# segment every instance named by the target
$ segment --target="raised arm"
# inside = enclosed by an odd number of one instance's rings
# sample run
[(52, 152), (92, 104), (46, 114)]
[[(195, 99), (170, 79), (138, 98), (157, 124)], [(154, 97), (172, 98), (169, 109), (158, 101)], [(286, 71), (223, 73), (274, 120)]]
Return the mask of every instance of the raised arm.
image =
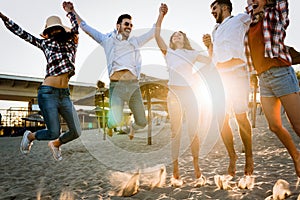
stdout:
[(164, 55), (166, 54), (167, 50), (167, 46), (160, 34), (161, 32), (161, 25), (164, 17), (168, 11), (168, 9), (167, 5), (162, 3), (159, 10), (159, 15), (156, 23), (155, 36), (156, 41), (158, 46)]
[(78, 34), (79, 33), (78, 31), (79, 27), (78, 23), (80, 23), (77, 18), (77, 16), (74, 9), (73, 4), (70, 2), (63, 2), (63, 8), (67, 13), (67, 15), (70, 19), (72, 26), (71, 32)]
[(15, 23), (2, 13), (0, 11), (0, 17), (3, 21), (8, 30), (9, 30), (16, 35), (33, 45), (39, 48), (43, 48), (41, 46), (42, 40), (37, 38), (29, 33), (25, 31)]
[(107, 37), (108, 34), (103, 34), (95, 29), (89, 26), (79, 15), (75, 10), (75, 9), (72, 2), (63, 2), (63, 8), (64, 8), (66, 12), (71, 12), (75, 15), (76, 19), (77, 22), (82, 30), (91, 37), (97, 42), (101, 44), (102, 44), (103, 40)]
[(63, 7), (64, 9), (67, 13), (71, 12), (75, 14), (76, 18), (76, 19), (79, 25), (83, 20), (82, 19), (75, 10), (72, 2), (68, 2), (64, 1), (63, 3)]
[(0, 17), (4, 22), (9, 20), (9, 18), (0, 12)]

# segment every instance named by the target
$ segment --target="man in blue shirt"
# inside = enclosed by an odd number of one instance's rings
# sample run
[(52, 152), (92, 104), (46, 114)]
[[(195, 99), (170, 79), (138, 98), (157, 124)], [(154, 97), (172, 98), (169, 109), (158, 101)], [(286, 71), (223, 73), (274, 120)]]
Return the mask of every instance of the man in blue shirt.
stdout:
[[(108, 34), (104, 34), (92, 28), (84, 21), (81, 18), (75, 11), (77, 20), (82, 30), (90, 36), (103, 47), (106, 55), (108, 73), (110, 80), (109, 90), (110, 98), (109, 97), (110, 109), (108, 123), (108, 128), (112, 129), (120, 125), (123, 115), (124, 102), (127, 102), (129, 107), (133, 114), (134, 118), (134, 123), (131, 124), (129, 137), (132, 139), (134, 135), (134, 131), (138, 129), (144, 128), (147, 124), (143, 102), (138, 80), (139, 80), (141, 71), (141, 57), (139, 48), (140, 48), (146, 43), (154, 37), (155, 27), (154, 25), (149, 31), (138, 37), (129, 37), (133, 27), (131, 15), (125, 14), (119, 16), (116, 25), (116, 29)], [(166, 4), (161, 4), (162, 9), (167, 9)]]

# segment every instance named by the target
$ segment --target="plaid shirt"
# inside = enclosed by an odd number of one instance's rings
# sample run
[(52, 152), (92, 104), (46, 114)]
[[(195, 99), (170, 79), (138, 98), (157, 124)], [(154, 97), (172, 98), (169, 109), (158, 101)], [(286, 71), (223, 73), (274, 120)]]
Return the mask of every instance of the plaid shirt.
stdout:
[[(78, 45), (76, 41), (71, 40), (67, 42), (62, 44), (57, 42), (52, 39), (40, 39), (23, 30), (15, 23), (11, 20), (7, 20), (9, 21), (5, 21), (5, 24), (8, 29), (15, 34), (26, 41), (39, 48), (43, 51), (45, 56), (47, 60), (46, 77), (51, 76), (56, 76), (65, 73), (69, 73), (69, 78), (75, 74), (75, 64), (74, 66), (75, 60), (76, 50)], [(74, 14), (70, 12), (67, 15), (70, 19), (72, 26), (71, 32), (78, 34), (78, 27), (79, 27)]]
[[(276, 0), (275, 6), (266, 7), (264, 11), (263, 24), (263, 32), (265, 44), (265, 57), (273, 58), (278, 57), (276, 58), (281, 58), (291, 63), (291, 57), (288, 51), (288, 49), (284, 44), (284, 40), (286, 36), (286, 30), (289, 24), (288, 11), (288, 4), (287, 0)], [(246, 54), (248, 62), (249, 71), (253, 71), (254, 69), (251, 58), (250, 50), (248, 42), (248, 38), (247, 33), (245, 39)], [(254, 20), (252, 4), (246, 8), (248, 13), (252, 16), (252, 20)]]

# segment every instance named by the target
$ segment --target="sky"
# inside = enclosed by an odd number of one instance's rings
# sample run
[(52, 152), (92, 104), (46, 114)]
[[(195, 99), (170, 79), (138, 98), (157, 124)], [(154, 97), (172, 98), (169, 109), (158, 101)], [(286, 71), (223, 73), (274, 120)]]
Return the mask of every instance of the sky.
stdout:
[[(149, 29), (156, 21), (158, 14), (160, 3), (166, 3), (170, 9), (164, 20), (162, 26), (166, 39), (168, 39), (172, 32), (180, 30), (186, 33), (194, 45), (193, 47), (206, 53), (202, 40), (202, 34), (211, 33), (212, 29), (215, 24), (215, 20), (210, 13), (210, 5), (213, 0), (167, 0), (163, 1), (159, 0), (114, 0), (110, 1), (98, 0), (75, 0), (73, 1), (76, 10), (87, 23), (96, 29), (104, 33), (110, 32), (114, 29), (118, 16), (122, 14), (127, 13), (133, 17), (132, 21), (134, 25), (132, 34), (140, 35)], [(42, 51), (17, 37), (5, 28), (4, 24), (0, 22), (0, 73), (5, 74), (11, 74), (34, 77), (45, 77), (46, 61)], [(55, 15), (60, 16), (64, 24), (70, 27), (70, 23), (61, 5), (63, 1), (57, 0), (37, 0), (0, 0), (0, 11), (19, 25), (25, 30), (37, 37), (42, 31), (48, 16)], [(108, 77), (105, 64), (105, 57), (102, 47), (82, 31), (80, 30), (79, 43), (76, 60), (76, 75), (70, 80), (91, 83), (96, 83), (98, 79), (107, 81)], [(148, 48), (142, 51), (143, 65), (142, 71), (148, 75), (155, 76), (159, 78), (166, 78), (167, 74), (162, 55), (157, 48), (154, 40), (149, 43)], [(290, 0), (289, 5), (290, 11), (289, 15), (290, 19), (290, 25), (287, 32), (286, 44), (295, 47), (296, 50), (300, 50), (299, 27), (300, 12), (297, 12), (300, 5), (300, 0)], [(233, 6), (233, 15), (244, 11), (247, 0), (232, 0)], [(154, 68), (157, 64), (161, 68)]]

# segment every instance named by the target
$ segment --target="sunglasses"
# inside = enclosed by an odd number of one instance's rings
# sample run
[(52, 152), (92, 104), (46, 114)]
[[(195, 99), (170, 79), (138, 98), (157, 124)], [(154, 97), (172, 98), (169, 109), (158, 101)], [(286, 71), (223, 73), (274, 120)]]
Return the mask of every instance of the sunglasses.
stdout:
[(128, 22), (124, 22), (124, 25), (127, 26), (133, 27), (133, 24), (132, 24)]

